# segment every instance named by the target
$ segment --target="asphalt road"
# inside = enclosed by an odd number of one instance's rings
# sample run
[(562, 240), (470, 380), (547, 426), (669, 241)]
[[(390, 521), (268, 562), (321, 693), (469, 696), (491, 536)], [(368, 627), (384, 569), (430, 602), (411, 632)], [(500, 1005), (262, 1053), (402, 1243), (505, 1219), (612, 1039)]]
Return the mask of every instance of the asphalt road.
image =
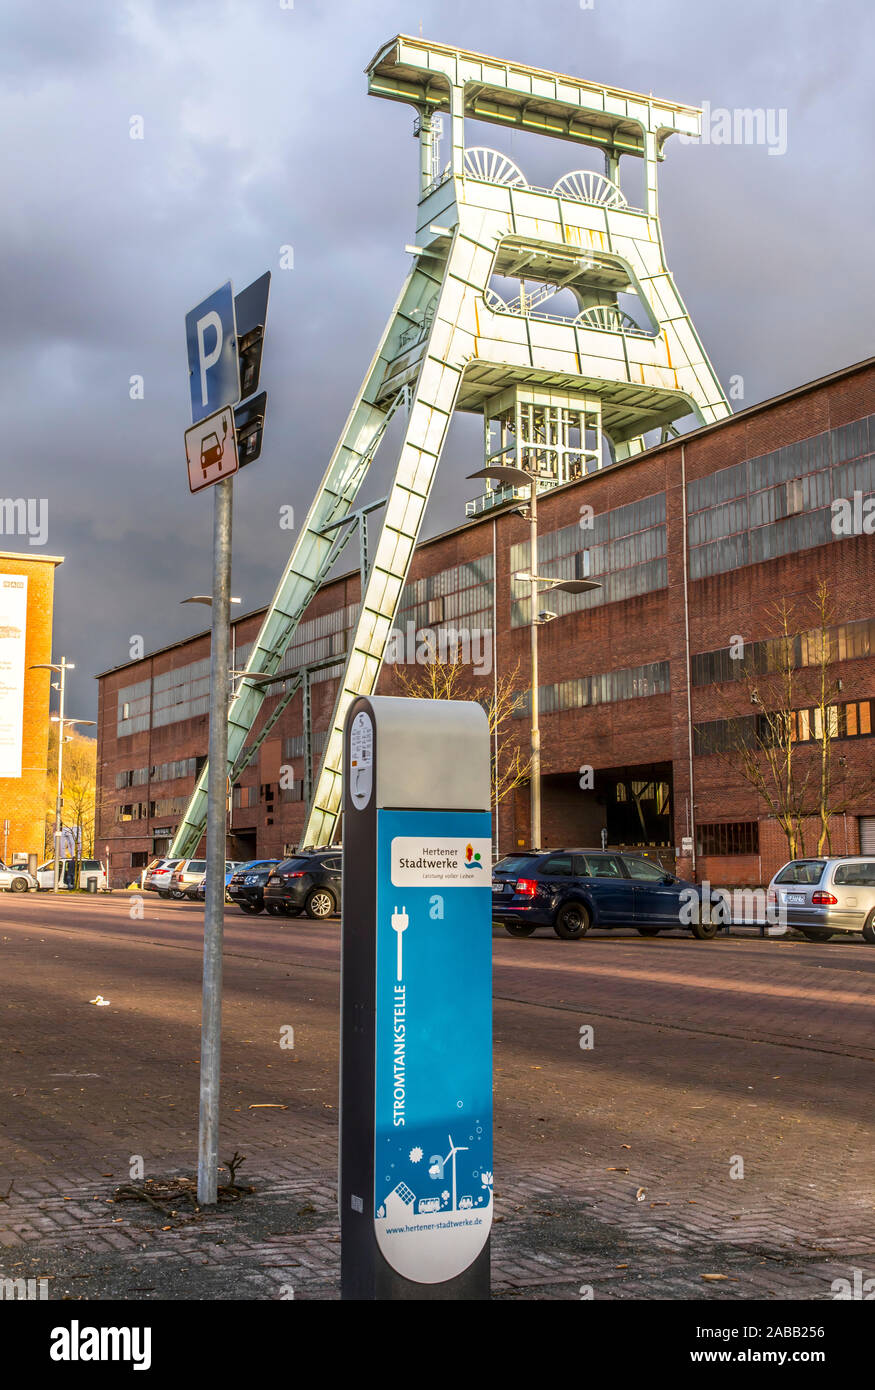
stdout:
[[(504, 1298), (829, 1298), (835, 1278), (875, 1275), (872, 1086), (875, 950), (858, 939), (825, 944), (750, 937), (698, 942), (679, 934), (649, 940), (625, 931), (563, 943), (549, 933), (515, 941), (498, 929), (494, 936), (495, 1178), (494, 1292)], [(299, 1298), (337, 1296), (337, 1251), (333, 1209), (336, 1144), (339, 923), (251, 917), (227, 908), (221, 1154), (246, 1153), (246, 1173), (260, 1193), (233, 1222), (236, 1274), (219, 1279), (223, 1242), (212, 1226), (130, 1219), (107, 1200), (140, 1155), (147, 1175), (194, 1171), (196, 1149), (202, 908), (146, 897), (144, 918), (131, 917), (129, 894), (99, 898), (0, 894), (0, 1042), (6, 1062), (0, 1083), (0, 1200), (0, 1239), (14, 1273), (41, 1264), (72, 1297), (139, 1288), (127, 1271), (149, 1264), (151, 1297), (265, 1297), (294, 1266)], [(211, 1284), (199, 1292), (191, 1270), (209, 1265)], [(282, 1029), (294, 1027), (294, 1050), (281, 1048)]]

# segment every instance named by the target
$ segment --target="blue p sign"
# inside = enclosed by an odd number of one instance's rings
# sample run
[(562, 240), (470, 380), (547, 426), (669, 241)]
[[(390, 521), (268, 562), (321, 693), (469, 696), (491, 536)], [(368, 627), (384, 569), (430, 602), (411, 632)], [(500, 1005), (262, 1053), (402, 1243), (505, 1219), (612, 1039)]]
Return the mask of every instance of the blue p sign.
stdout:
[(228, 281), (186, 315), (186, 332), (193, 424), (225, 407), (237, 404), (241, 395), (234, 297), (232, 283)]

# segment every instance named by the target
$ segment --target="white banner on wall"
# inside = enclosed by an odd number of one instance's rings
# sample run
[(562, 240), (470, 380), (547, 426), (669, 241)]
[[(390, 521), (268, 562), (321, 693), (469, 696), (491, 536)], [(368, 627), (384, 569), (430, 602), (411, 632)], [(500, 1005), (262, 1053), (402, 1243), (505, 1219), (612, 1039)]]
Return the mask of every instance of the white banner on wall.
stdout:
[(2, 575), (0, 579), (0, 778), (20, 778), (22, 774), (22, 743), (24, 699), (26, 623), (27, 619), (27, 578), (23, 576)]

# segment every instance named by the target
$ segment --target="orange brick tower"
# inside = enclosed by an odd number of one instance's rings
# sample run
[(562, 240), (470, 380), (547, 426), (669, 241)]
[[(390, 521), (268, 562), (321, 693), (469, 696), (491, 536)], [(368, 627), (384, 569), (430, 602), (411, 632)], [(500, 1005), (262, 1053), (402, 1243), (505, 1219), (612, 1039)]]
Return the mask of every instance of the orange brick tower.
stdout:
[[(55, 567), (64, 561), (61, 557), (0, 550), (0, 855), (5, 848), (8, 863), (14, 854), (35, 853), (42, 859), (45, 845), (46, 790), (51, 671), (31, 669), (33, 665), (52, 661), (52, 629)], [(4, 830), (4, 821), (9, 821), (8, 832)]]

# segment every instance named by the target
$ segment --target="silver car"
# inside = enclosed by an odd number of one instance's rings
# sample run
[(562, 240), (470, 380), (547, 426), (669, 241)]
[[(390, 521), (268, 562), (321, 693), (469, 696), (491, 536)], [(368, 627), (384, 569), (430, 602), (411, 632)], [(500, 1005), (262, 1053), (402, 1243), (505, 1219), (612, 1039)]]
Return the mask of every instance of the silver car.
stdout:
[(793, 860), (783, 866), (771, 881), (768, 892), (769, 909), (779, 912), (781, 921), (813, 941), (827, 941), (836, 933), (861, 933), (866, 943), (875, 944), (875, 858), (868, 856), (816, 857)]
[(146, 872), (143, 883), (143, 889), (157, 892), (161, 897), (170, 897), (170, 879), (174, 869), (183, 861), (175, 858), (162, 858)]
[(8, 867), (0, 860), (0, 890), (8, 890), (14, 892), (25, 892), (39, 887), (38, 881), (28, 872), (27, 868)]

